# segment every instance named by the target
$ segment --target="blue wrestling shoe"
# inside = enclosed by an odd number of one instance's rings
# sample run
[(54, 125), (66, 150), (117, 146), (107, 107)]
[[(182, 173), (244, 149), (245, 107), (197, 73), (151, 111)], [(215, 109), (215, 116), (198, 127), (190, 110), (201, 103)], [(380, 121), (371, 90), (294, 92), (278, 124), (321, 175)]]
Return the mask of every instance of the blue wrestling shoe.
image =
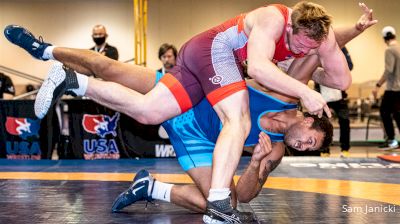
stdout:
[(64, 66), (61, 63), (57, 62), (52, 65), (49, 71), (48, 75), (42, 84), (37, 94), (34, 105), (34, 111), (36, 116), (41, 119), (45, 116), (50, 108), (65, 94), (76, 96), (71, 90), (79, 88), (77, 76), (75, 72), (71, 69)]
[(49, 46), (51, 46), (51, 44), (43, 42), (41, 35), (38, 40), (33, 34), (26, 29), (20, 26), (16, 25), (8, 25), (4, 30), (4, 34), (7, 39), (12, 43), (24, 49), (34, 57), (41, 60), (49, 60), (47, 59), (43, 59), (42, 57), (45, 49)]
[(117, 212), (126, 207), (138, 201), (145, 201), (149, 202), (153, 201), (151, 194), (153, 190), (154, 184), (154, 179), (147, 170), (140, 170), (136, 175), (133, 180), (133, 184), (126, 190), (119, 195), (115, 200), (112, 206), (112, 212)]

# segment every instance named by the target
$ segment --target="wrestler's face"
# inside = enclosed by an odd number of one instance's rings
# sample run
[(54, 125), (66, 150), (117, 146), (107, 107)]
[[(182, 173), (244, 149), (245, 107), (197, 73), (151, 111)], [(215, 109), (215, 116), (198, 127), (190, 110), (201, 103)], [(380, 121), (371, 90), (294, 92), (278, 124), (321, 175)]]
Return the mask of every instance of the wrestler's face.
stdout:
[(324, 133), (315, 129), (311, 128), (314, 118), (308, 117), (302, 121), (295, 124), (290, 127), (286, 133), (284, 141), (286, 145), (291, 147), (299, 151), (313, 151), (317, 150), (322, 146), (324, 138)]
[(288, 43), (290, 51), (291, 51), (295, 54), (305, 54), (305, 55), (309, 54), (311, 50), (313, 50), (317, 48), (321, 45), (321, 42), (312, 39), (306, 36), (305, 31), (301, 30), (296, 34), (293, 34), (292, 30), (290, 30), (288, 37)]
[(168, 69), (172, 68), (176, 64), (176, 60), (172, 49), (168, 49), (161, 57), (162, 58), (160, 58), (162, 62), (164, 67)]

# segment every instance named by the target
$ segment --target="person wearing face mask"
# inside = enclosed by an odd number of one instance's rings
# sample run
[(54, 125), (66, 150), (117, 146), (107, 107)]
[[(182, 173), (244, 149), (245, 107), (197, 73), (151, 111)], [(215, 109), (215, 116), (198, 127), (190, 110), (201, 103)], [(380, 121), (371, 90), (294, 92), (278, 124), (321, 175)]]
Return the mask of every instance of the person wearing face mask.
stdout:
[[(251, 126), (249, 103), (249, 92), (243, 78), (242, 62), (248, 59), (248, 74), (258, 82), (286, 95), (301, 99), (307, 109), (320, 117), (324, 111), (331, 113), (322, 97), (302, 83), (282, 72), (274, 63), (296, 56), (306, 56), (301, 62), (310, 62), (313, 69), (320, 60), (325, 70), (325, 77), (311, 77), (323, 84), (334, 88), (346, 89), (351, 82), (350, 72), (344, 57), (337, 44), (334, 32), (331, 27), (331, 18), (322, 6), (313, 3), (301, 2), (292, 8), (282, 5), (269, 5), (235, 17), (194, 37), (181, 48), (176, 65), (146, 94), (130, 89), (128, 84), (123, 85), (94, 79), (68, 71), (68, 76), (61, 65), (51, 70), (40, 91), (41, 97), (35, 101), (35, 116), (42, 118), (64, 91), (72, 90), (75, 95), (85, 95), (104, 105), (120, 111), (145, 124), (157, 124), (188, 111), (205, 98), (222, 122), (220, 134), (213, 151), (213, 160), (219, 162), (212, 164), (211, 188), (207, 188), (203, 195), (209, 195), (203, 204), (205, 214), (203, 219), (206, 223), (229, 222), (241, 223), (241, 219), (230, 203), (230, 186), (240, 158), (245, 140), (249, 134)], [(56, 59), (88, 74), (102, 74), (108, 71), (118, 75), (114, 79), (121, 79), (120, 74), (131, 74), (137, 72), (155, 75), (152, 71), (130, 65), (120, 63), (89, 51), (57, 47), (37, 39), (25, 28), (15, 25), (8, 25), (4, 31), (6, 38), (11, 42), (24, 49), (36, 58), (43, 60)], [(354, 34), (362, 33), (363, 29), (376, 23), (372, 18), (372, 11), (363, 4), (359, 4), (364, 13), (361, 20), (367, 22), (351, 28)], [(311, 74), (297, 69), (296, 73), (310, 78)], [(140, 86), (139, 90), (144, 88), (143, 82), (130, 82)], [(291, 64), (289, 71), (293, 68), (297, 65)], [(318, 30), (310, 29), (318, 26)], [(122, 67), (129, 71), (121, 71)]]
[(92, 36), (94, 43), (95, 41), (95, 46), (90, 49), (97, 52), (98, 52), (112, 59), (117, 60), (119, 56), (117, 48), (108, 44), (106, 40), (108, 36), (106, 29), (104, 25), (97, 25), (93, 27)]

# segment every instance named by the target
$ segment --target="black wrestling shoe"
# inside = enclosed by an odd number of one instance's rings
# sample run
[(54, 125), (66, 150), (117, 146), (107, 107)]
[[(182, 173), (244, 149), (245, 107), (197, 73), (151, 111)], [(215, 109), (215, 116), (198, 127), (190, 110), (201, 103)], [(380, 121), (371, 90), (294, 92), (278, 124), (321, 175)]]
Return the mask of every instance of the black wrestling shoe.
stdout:
[(132, 185), (126, 190), (119, 195), (115, 200), (112, 206), (112, 212), (117, 212), (126, 207), (138, 201), (143, 201), (150, 202), (154, 201), (151, 195), (154, 189), (154, 182), (155, 180), (150, 174), (147, 170), (140, 170), (136, 175), (133, 180)]
[(207, 205), (206, 212), (203, 217), (203, 219), (204, 223), (209, 224), (215, 224), (236, 223), (242, 223), (241, 219), (240, 218), (240, 212), (235, 209), (231, 206), (231, 201), (230, 197), (227, 198), (222, 200), (212, 201), (214, 202), (207, 201)]

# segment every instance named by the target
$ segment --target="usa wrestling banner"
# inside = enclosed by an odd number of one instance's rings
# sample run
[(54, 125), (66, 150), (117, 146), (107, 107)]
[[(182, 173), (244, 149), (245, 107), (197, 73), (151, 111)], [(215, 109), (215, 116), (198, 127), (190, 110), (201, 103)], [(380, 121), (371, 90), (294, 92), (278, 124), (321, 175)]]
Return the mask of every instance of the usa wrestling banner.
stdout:
[(0, 158), (17, 159), (31, 159), (35, 160), (51, 158), (52, 150), (59, 134), (56, 120), (53, 119), (53, 111), (51, 111), (44, 119), (40, 120), (35, 117), (33, 110), (34, 100), (0, 100)]
[(79, 159), (81, 158), (89, 160), (94, 159), (115, 159), (124, 158), (164, 156), (175, 155), (172, 148), (172, 153), (169, 152), (169, 141), (160, 137), (158, 133), (159, 126), (151, 126), (143, 125), (125, 115), (102, 106), (90, 100), (82, 100), (74, 99), (72, 100), (64, 100), (68, 107), (70, 137), (71, 141), (73, 158)]

